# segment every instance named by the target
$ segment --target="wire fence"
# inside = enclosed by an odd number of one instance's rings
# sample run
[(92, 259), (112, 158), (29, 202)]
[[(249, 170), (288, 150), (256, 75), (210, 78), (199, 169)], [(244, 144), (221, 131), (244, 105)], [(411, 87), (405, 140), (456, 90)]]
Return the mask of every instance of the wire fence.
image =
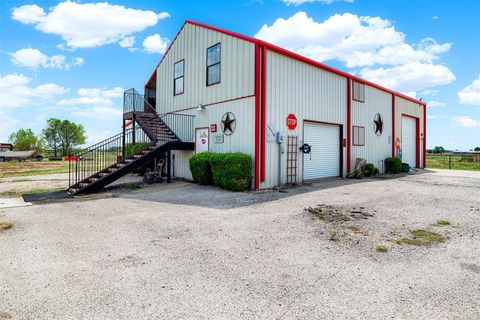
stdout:
[(461, 154), (453, 153), (448, 154), (427, 154), (426, 159), (426, 164), (427, 168), (453, 169), (454, 170), (469, 170), (480, 171), (480, 153), (465, 153)]

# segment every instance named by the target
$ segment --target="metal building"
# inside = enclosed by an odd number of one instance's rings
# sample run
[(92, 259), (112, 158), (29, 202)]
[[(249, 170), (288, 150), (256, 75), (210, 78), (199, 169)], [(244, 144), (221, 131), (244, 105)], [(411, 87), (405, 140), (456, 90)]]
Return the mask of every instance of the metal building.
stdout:
[[(264, 41), (200, 23), (187, 20), (180, 29), (146, 84), (144, 97), (132, 89), (127, 91), (124, 98), (124, 132), (87, 151), (95, 158), (100, 148), (115, 141), (122, 151), (118, 161), (106, 164), (106, 168), (99, 172), (89, 171), (85, 163), (78, 162), (70, 172), (73, 177), (72, 192), (98, 189), (161, 154), (166, 154), (168, 175), (191, 179), (188, 160), (195, 152), (243, 152), (251, 155), (254, 160), (252, 188), (267, 188), (286, 183), (296, 183), (330, 177), (345, 177), (353, 168), (356, 158), (364, 158), (383, 171), (385, 158), (396, 155), (412, 167), (425, 168), (426, 103), (315, 61)], [(130, 141), (135, 145), (139, 133), (152, 146), (126, 159), (125, 147)], [(125, 129), (127, 123), (134, 127)]]
[[(396, 154), (412, 167), (423, 168), (425, 156), (425, 103), (343, 72), (260, 40), (192, 21), (186, 21), (171, 44), (146, 85), (146, 91), (155, 90), (157, 112), (161, 114), (171, 112), (194, 114), (195, 142), (195, 151), (174, 151), (175, 176), (191, 178), (188, 166), (188, 158), (195, 152), (206, 150), (217, 152), (243, 152), (251, 154), (255, 161), (254, 188), (265, 188), (288, 182), (297, 182), (328, 177), (344, 176), (351, 170), (356, 158), (363, 158), (384, 170), (383, 159)], [(228, 114), (234, 117), (234, 131), (225, 130), (224, 119)], [(303, 153), (299, 148), (304, 145), (310, 146), (310, 153)], [(212, 71), (211, 63), (217, 64)]]

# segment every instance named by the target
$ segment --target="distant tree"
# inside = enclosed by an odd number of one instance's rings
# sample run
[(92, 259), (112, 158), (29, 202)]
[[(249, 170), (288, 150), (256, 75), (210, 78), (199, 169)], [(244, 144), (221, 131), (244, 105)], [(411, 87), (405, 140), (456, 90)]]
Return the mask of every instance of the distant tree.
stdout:
[(445, 153), (445, 148), (441, 146), (435, 146), (433, 150), (433, 153), (436, 154), (441, 154)]
[(43, 140), (35, 135), (31, 129), (24, 129), (22, 128), (15, 132), (10, 135), (9, 140), (14, 146), (16, 150), (22, 151), (35, 150), (37, 154), (41, 153), (43, 150)]
[(54, 118), (51, 118), (47, 120), (47, 127), (42, 131), (42, 135), (45, 141), (48, 148), (53, 150), (54, 152), (54, 156), (57, 157), (57, 152), (60, 147), (61, 143), (60, 136), (60, 129), (62, 125), (62, 121), (58, 119)]
[(475, 152), (480, 152), (480, 147), (477, 147), (475, 148), (474, 149)]
[(83, 125), (77, 124), (68, 120), (60, 120), (55, 118), (51, 118), (47, 120), (47, 127), (43, 131), (43, 136), (48, 146), (54, 150), (55, 156), (57, 155), (57, 150), (60, 150), (63, 157), (64, 156), (69, 155), (74, 147), (85, 143), (86, 139), (85, 129), (84, 129)]

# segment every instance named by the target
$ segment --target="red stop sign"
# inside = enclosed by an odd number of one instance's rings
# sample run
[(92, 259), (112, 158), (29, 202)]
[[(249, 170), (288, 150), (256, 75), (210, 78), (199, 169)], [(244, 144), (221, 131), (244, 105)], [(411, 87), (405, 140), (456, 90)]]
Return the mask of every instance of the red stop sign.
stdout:
[(294, 114), (290, 114), (287, 116), (286, 123), (289, 130), (294, 130), (297, 126), (298, 120), (297, 122), (297, 118)]

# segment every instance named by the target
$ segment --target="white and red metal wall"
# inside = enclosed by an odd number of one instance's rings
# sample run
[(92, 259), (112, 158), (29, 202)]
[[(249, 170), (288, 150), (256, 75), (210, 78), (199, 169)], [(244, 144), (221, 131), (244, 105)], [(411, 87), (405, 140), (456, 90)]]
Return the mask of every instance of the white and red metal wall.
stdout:
[[(416, 167), (425, 167), (426, 121), (426, 104), (413, 98), (391, 90), (263, 41), (208, 25), (187, 20), (180, 30), (145, 86), (150, 87), (154, 82), (157, 89), (157, 108), (159, 112), (176, 111), (196, 114), (196, 127), (205, 127), (218, 122), (221, 113), (229, 110), (236, 113), (240, 131), (236, 132), (245, 141), (235, 140), (224, 150), (217, 147), (217, 152), (240, 151), (252, 154), (254, 161), (254, 185), (255, 189), (270, 187), (277, 184), (278, 159), (274, 150), (275, 144), (267, 143), (267, 125), (274, 124), (279, 131), (298, 136), (301, 144), (303, 137), (303, 121), (314, 121), (335, 124), (341, 126), (341, 134), (344, 139), (341, 150), (342, 176), (351, 171), (356, 157), (362, 155), (377, 166), (377, 163), (368, 158), (368, 151), (362, 153), (359, 148), (352, 145), (352, 127), (363, 124), (368, 132), (374, 119), (369, 115), (363, 118), (358, 114), (365, 112), (380, 111), (385, 120), (384, 138), (389, 137), (389, 143), (375, 152), (375, 158), (385, 158), (385, 147), (391, 150), (388, 155), (397, 155), (397, 138), (401, 140), (401, 125), (402, 115), (417, 118)], [(205, 36), (205, 49), (219, 39), (222, 43), (222, 68), (228, 68), (233, 59), (242, 59), (243, 68), (237, 69), (245, 72), (245, 76), (239, 79), (241, 83), (226, 83), (216, 88), (209, 88), (204, 92), (198, 90), (193, 94), (174, 97), (169, 86), (171, 81), (168, 70), (189, 50), (187, 42), (202, 36), (202, 29), (209, 31)], [(366, 96), (364, 105), (352, 100), (352, 84), (353, 80), (365, 84)], [(182, 46), (177, 55), (170, 53), (172, 47), (178, 40), (187, 25), (195, 27), (194, 31), (190, 30), (182, 40)], [(188, 158), (191, 154), (178, 154), (178, 161), (183, 163), (184, 168), (178, 171), (188, 178)], [(294, 130), (287, 130), (286, 117), (292, 113), (298, 117), (298, 127)], [(195, 70), (189, 69), (193, 62), (187, 60), (185, 76), (200, 82), (202, 78), (194, 77)], [(243, 57), (227, 51), (241, 46), (245, 56), (252, 55), (253, 59)], [(195, 107), (201, 102), (209, 112), (195, 113)], [(298, 182), (302, 181), (303, 177), (301, 167), (298, 173)], [(224, 79), (222, 70), (222, 82), (239, 81), (234, 79)], [(195, 64), (205, 64), (202, 57)], [(185, 85), (186, 92), (193, 85)], [(242, 129), (241, 122), (248, 123)], [(231, 88), (240, 87), (238, 91)], [(365, 151), (370, 147), (366, 144)]]

